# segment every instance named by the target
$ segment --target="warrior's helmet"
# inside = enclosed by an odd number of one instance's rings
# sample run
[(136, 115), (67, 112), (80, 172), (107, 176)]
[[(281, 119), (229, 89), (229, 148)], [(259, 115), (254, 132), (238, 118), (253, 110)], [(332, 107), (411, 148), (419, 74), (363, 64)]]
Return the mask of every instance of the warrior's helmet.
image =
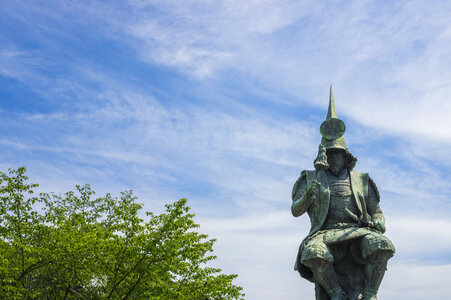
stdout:
[(321, 144), (320, 145), (318, 155), (314, 162), (315, 169), (327, 169), (328, 167), (327, 158), (326, 154), (328, 149), (343, 149), (346, 153), (346, 165), (350, 170), (356, 165), (357, 159), (352, 155), (347, 147), (345, 140), (344, 135), (346, 128), (345, 124), (342, 120), (338, 119), (335, 108), (333, 93), (331, 84), (330, 89), (330, 93), (329, 106), (327, 116), (325, 121), (321, 124), (320, 128), (320, 132), (322, 136)]

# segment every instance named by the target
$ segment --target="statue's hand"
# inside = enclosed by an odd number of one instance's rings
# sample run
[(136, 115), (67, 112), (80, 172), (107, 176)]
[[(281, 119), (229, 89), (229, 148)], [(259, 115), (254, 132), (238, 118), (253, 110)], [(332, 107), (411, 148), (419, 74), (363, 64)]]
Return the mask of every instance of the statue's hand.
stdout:
[(382, 233), (384, 233), (386, 229), (385, 226), (384, 222), (377, 220), (370, 220), (366, 222), (363, 221), (361, 217), (360, 220), (360, 224), (364, 225), (364, 226), (372, 228), (377, 230)]
[(382, 222), (378, 220), (374, 220), (372, 223), (374, 224), (371, 226), (382, 233), (384, 233), (386, 229), (384, 222)]
[(316, 180), (312, 180), (310, 184), (307, 188), (307, 196), (313, 200), (316, 198), (316, 193), (317, 193), (319, 188), (321, 184), (320, 182)]

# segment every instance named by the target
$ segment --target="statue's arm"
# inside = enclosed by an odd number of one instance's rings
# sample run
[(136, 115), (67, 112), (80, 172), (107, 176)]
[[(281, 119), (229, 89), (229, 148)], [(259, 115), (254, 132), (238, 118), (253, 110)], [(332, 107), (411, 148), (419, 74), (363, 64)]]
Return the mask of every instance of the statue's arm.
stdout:
[(292, 193), (292, 204), (291, 209), (293, 216), (298, 217), (305, 213), (308, 209), (313, 199), (309, 195), (310, 193), (308, 192), (306, 174), (304, 170), (294, 185)]
[(368, 213), (372, 216), (372, 220), (378, 230), (382, 232), (382, 233), (385, 232), (385, 218), (379, 204), (380, 200), (380, 195), (376, 185), (373, 180), (369, 177), (368, 192)]

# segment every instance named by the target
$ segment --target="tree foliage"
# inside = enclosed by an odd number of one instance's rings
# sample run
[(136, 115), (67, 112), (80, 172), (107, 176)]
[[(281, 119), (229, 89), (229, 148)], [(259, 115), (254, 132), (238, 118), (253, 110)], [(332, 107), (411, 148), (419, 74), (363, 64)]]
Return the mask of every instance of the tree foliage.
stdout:
[(231, 282), (237, 275), (223, 275), (220, 269), (205, 266), (208, 262), (216, 258), (212, 253), (213, 240), (195, 230), (200, 226), (194, 222), (185, 198), (166, 206), (166, 212), (158, 215), (149, 212), (143, 213), (143, 208), (131, 191), (122, 192), (120, 197), (113, 197), (109, 194), (96, 198), (89, 185), (79, 186), (63, 195), (47, 194), (33, 195), (33, 190), (38, 185), (27, 183), (26, 168), (9, 169), (9, 175), (0, 171), (0, 299), (7, 299), (223, 299), (243, 299), (242, 289)]

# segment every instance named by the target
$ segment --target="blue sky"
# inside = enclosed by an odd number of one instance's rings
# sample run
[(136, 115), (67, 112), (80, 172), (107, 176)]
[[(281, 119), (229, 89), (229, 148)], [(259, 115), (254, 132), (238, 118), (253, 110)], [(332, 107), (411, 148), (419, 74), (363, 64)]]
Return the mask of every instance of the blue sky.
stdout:
[(286, 299), (313, 298), (313, 286), (292, 270), (298, 245), (308, 231), (308, 217), (294, 218), (290, 214), (291, 189), (301, 170), (312, 169), (320, 139), (319, 126), (326, 116), (330, 82), (334, 87), (337, 114), (348, 125), (345, 137), (352, 153), (359, 158), (356, 170), (370, 173), (381, 191), (381, 205), (387, 219), (388, 234), (399, 251), (390, 262), (380, 293), (381, 299), (445, 299), (448, 293), (447, 283), (451, 277), (450, 156), (451, 136), (451, 2), (444, 1), (139, 1), (5, 1), (0, 6), (0, 165), (3, 172), (10, 167), (27, 166), (31, 178), (44, 191), (64, 192), (77, 184), (90, 183), (99, 194), (133, 189), (148, 210), (161, 211), (163, 204), (186, 196), (203, 231), (218, 239), (215, 250), (219, 257), (216, 264), (226, 272), (240, 274), (237, 283), (244, 287), (248, 299)]

